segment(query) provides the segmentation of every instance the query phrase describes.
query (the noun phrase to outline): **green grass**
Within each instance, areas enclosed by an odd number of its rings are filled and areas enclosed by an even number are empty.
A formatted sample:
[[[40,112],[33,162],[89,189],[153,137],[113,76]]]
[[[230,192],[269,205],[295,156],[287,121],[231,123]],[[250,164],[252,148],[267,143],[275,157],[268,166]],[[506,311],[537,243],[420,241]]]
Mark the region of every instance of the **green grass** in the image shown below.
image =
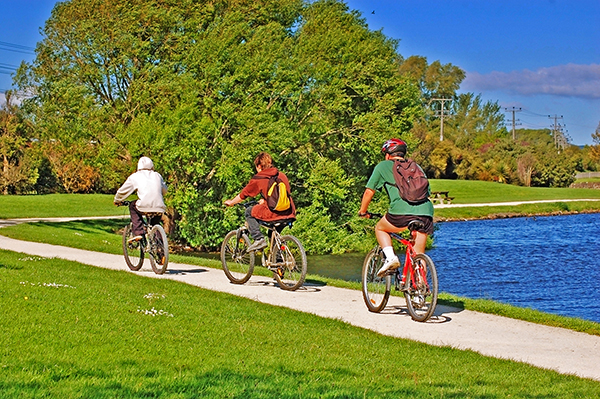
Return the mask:
[[[122,254],[120,230],[128,222],[124,220],[88,220],[58,223],[42,222],[23,224],[4,228],[0,230],[1,234],[15,239],[45,243],[114,254]],[[600,323],[580,319],[548,314],[531,309],[526,309],[483,299],[471,299],[458,297],[443,293],[440,297],[440,303],[461,308],[499,315],[551,326],[566,328],[595,335],[600,335]],[[220,261],[203,258],[187,253],[170,254],[170,262],[174,262],[216,268],[221,268]],[[359,282],[351,282],[314,275],[307,275],[307,283],[315,285],[327,285],[358,290],[362,289]],[[271,272],[261,267],[255,267],[255,274],[270,276]],[[401,295],[393,290],[392,295]]]
[[[128,215],[128,210],[124,207],[116,207],[113,203],[113,195],[97,194],[51,194],[47,195],[36,195],[0,196],[0,219],[43,217],[70,217]]]
[[[570,202],[558,201],[550,203],[540,203],[505,206],[470,207],[454,208],[436,208],[434,215],[436,221],[491,218],[512,217],[521,217],[535,215],[562,215],[574,213],[579,213],[600,212],[600,201],[580,201]]]
[[[432,346],[385,336],[341,322],[203,289],[165,279],[144,278],[132,273],[102,269],[61,260],[39,258],[0,250],[0,368],[0,398],[365,398],[429,398],[433,397],[472,398],[588,398],[600,396],[600,383],[533,367],[525,364],[485,357],[473,352]]]
[[[586,189],[556,188],[532,187],[526,187],[490,182],[478,181],[450,180],[430,179],[431,191],[449,191],[449,196],[454,198],[453,203],[459,204],[501,202],[564,199],[600,199],[600,190]]]

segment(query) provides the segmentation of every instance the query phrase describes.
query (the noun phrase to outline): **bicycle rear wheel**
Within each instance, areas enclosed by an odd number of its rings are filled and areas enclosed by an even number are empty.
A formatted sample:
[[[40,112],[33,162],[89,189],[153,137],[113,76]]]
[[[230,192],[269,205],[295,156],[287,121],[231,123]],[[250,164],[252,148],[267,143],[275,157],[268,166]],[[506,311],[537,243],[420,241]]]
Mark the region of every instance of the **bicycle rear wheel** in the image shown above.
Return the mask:
[[[255,252],[247,252],[247,249],[250,245],[250,240],[246,234],[237,230],[233,230],[226,235],[221,248],[221,256],[222,266],[225,273],[230,282],[236,284],[243,284],[249,280],[253,273],[255,258]]]
[[[412,274],[408,282],[409,286],[404,293],[409,314],[416,321],[423,322],[429,319],[433,314],[437,305],[438,291],[438,280],[435,266],[431,258],[425,254],[418,254],[412,260]]]
[[[307,259],[305,251],[301,243],[296,237],[289,235],[281,236],[281,245],[277,248],[273,248],[272,261],[276,263],[277,268],[274,272],[274,276],[281,289],[292,291],[296,290],[302,286],[305,280],[307,269]]]
[[[363,298],[369,311],[378,313],[384,309],[389,299],[391,284],[391,275],[387,274],[382,277],[378,277],[377,273],[382,266],[384,261],[384,256],[381,248],[377,246],[367,254],[363,264],[362,273],[362,290]]]
[[[127,265],[132,271],[138,271],[142,267],[144,259],[144,253],[143,246],[141,241],[130,241],[134,236],[132,232],[132,226],[130,222],[125,228],[123,232],[122,241],[122,245],[124,257]]]
[[[152,268],[156,274],[164,274],[167,269],[169,255],[168,242],[165,231],[161,225],[155,225],[150,229],[150,233],[148,238],[150,246],[150,262]]]

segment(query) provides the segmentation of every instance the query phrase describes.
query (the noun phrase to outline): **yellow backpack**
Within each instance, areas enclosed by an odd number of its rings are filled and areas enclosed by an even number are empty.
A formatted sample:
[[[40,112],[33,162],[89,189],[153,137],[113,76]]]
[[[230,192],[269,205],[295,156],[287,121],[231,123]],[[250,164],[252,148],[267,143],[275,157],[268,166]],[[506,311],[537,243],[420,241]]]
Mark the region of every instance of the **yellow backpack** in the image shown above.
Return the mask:
[[[289,193],[288,192],[285,183],[280,179],[279,174],[270,178],[268,188],[266,201],[268,206],[271,211],[279,212],[288,210],[291,206]]]

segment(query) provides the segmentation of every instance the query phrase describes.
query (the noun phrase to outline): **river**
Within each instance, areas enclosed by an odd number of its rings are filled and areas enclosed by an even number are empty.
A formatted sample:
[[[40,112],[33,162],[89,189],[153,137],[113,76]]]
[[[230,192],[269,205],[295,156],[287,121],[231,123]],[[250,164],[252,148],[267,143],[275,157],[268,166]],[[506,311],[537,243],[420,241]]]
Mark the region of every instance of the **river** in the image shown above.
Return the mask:
[[[522,307],[527,307],[550,313],[580,318],[600,322],[600,249],[598,243],[600,232],[600,214],[580,214],[576,215],[520,218],[437,223],[434,243],[435,247],[427,252],[435,262],[438,271],[440,291],[471,298],[485,298]],[[309,273],[348,280],[359,280],[364,253],[338,256],[310,256],[309,261]]]

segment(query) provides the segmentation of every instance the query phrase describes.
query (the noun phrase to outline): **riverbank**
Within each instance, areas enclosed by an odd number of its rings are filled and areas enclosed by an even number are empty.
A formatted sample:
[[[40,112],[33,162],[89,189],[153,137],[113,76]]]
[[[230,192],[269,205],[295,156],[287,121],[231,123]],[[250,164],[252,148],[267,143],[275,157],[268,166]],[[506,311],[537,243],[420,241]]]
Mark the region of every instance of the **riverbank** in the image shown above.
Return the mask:
[[[442,222],[493,219],[525,217],[551,216],[570,215],[584,213],[600,213],[600,199],[588,199],[568,199],[536,200],[501,202],[454,204],[435,205],[434,210],[434,222]]]

